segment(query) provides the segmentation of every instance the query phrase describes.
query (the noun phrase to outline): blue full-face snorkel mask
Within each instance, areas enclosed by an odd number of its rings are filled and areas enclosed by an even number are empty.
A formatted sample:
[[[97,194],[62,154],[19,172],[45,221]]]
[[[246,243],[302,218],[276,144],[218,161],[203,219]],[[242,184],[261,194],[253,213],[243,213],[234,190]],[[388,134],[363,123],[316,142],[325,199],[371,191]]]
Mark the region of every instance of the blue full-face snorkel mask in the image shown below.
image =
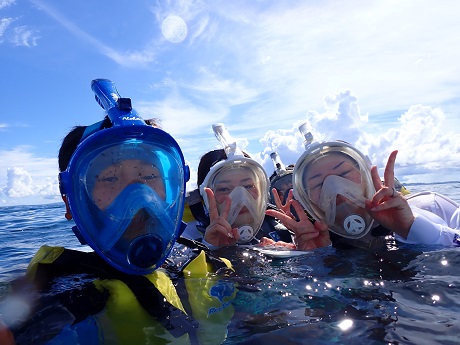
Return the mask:
[[[299,128],[305,138],[305,151],[296,163],[293,174],[294,196],[315,219],[327,224],[332,232],[346,238],[357,239],[364,237],[374,226],[373,218],[365,211],[365,199],[371,199],[375,192],[370,172],[370,160],[356,149],[347,143],[341,141],[319,142],[312,142],[312,136],[310,132],[306,132],[306,123]]]
[[[74,230],[78,238],[89,245],[106,261],[119,270],[129,274],[147,274],[152,272],[164,263],[180,233],[185,195],[185,184],[189,178],[189,168],[185,164],[181,150],[175,140],[163,130],[147,125],[131,107],[130,99],[120,97],[113,83],[108,80],[99,79],[92,82],[92,88],[100,105],[106,110],[113,127],[99,130],[100,125],[89,126],[72,156],[66,171],[60,173],[61,193],[67,197],[71,213],[76,223]]]
[[[230,225],[237,228],[240,237],[238,243],[248,243],[255,237],[261,226],[264,218],[268,200],[268,178],[262,166],[253,159],[245,157],[232,138],[223,124],[214,124],[213,129],[215,134],[225,150],[227,156],[226,160],[218,162],[209,171],[200,187],[200,193],[204,200],[206,206],[209,211],[209,201],[204,188],[209,188],[213,190],[215,196],[217,197],[219,193],[227,194],[231,201],[231,207],[227,219]],[[243,180],[233,181],[226,177],[231,176],[243,176]],[[223,206],[218,203],[218,207]]]

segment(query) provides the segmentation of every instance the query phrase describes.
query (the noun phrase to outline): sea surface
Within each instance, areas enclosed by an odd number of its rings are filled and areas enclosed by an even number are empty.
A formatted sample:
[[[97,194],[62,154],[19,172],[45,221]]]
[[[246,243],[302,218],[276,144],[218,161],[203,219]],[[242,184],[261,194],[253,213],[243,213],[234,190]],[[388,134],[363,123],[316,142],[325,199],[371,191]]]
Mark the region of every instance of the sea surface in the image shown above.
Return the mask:
[[[307,255],[281,260],[269,258],[255,251],[246,249],[223,250],[222,254],[227,256],[239,270],[235,280],[240,288],[234,301],[235,314],[228,328],[227,344],[398,344],[460,344],[460,247],[446,248],[427,246],[404,246],[382,255],[375,255],[359,249],[341,250],[330,248],[315,251]],[[22,206],[0,207],[0,301],[7,295],[10,281],[25,273],[28,263],[39,247],[45,244],[85,250],[90,248],[81,246],[71,230],[74,223],[64,218],[65,208],[63,203],[35,206]],[[413,193],[430,190],[443,194],[460,204],[460,182],[405,185]]]

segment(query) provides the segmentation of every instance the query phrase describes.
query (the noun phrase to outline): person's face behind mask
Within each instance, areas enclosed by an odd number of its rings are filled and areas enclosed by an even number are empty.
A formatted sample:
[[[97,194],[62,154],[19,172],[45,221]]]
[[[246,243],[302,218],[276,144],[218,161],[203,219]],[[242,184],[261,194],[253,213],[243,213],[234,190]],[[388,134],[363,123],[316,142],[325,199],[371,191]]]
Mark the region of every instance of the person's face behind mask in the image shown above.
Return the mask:
[[[231,214],[232,211],[237,212],[232,223],[232,227],[238,227],[242,225],[254,223],[254,219],[253,210],[250,206],[256,203],[260,195],[258,187],[258,183],[254,174],[248,168],[239,168],[235,169],[229,169],[221,171],[214,180],[214,192],[219,211],[220,213],[222,210],[227,196],[232,200]]]
[[[372,219],[367,213],[364,207],[364,204],[367,186],[362,182],[362,175],[358,163],[345,154],[337,152],[331,152],[317,158],[309,164],[304,176],[304,182],[310,202],[313,204],[323,222],[327,223],[332,231],[343,235],[346,237],[354,237],[358,238],[366,233],[372,224]]]
[[[305,176],[307,182],[306,184],[310,200],[317,205],[319,205],[323,184],[327,176],[334,175],[339,176],[357,184],[361,184],[361,174],[355,162],[351,159],[342,154],[336,153],[330,153],[313,161]]]
[[[271,188],[275,188],[281,201],[285,201],[288,193],[290,189],[292,189],[293,186],[292,181],[292,174],[286,174],[278,179],[272,184]]]
[[[165,200],[165,185],[159,169],[156,166],[144,161],[138,160],[124,160],[117,164],[111,165],[100,172],[95,181],[92,194],[94,202],[101,210],[105,210],[128,185],[135,183],[145,184],[154,190],[162,200]]]
[[[136,184],[151,188],[157,195],[160,200],[165,201],[165,185],[160,171],[154,164],[145,161],[132,159],[133,160],[124,160],[110,166],[102,170],[96,177],[92,194],[93,200],[97,207],[102,211],[110,210],[110,205],[113,205],[118,196],[130,186],[136,185]],[[119,241],[120,245],[124,243],[128,243],[132,240],[147,233],[151,220],[147,212],[143,208],[137,212],[133,216]],[[118,205],[123,202],[123,196],[117,200]],[[137,193],[141,194],[143,192],[139,189]],[[109,217],[115,217],[118,215],[112,215]],[[148,190],[148,188],[143,188],[143,190]],[[127,208],[132,205],[126,205]]]

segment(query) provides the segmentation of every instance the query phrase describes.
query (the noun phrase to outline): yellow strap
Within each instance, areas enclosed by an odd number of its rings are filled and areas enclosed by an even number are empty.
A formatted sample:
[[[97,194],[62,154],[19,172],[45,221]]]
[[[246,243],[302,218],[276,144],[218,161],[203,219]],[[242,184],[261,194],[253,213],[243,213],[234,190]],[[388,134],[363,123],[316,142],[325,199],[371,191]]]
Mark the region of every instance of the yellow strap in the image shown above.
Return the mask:
[[[64,251],[64,247],[51,247],[46,245],[42,245],[39,249],[30,262],[27,269],[26,274],[26,278],[33,280],[35,276],[38,264],[50,264],[54,262]]]
[[[187,223],[194,221],[195,221],[195,219],[191,211],[190,206],[186,203],[184,207],[184,210],[182,220]]]
[[[157,269],[157,270],[150,274],[146,276],[154,285],[166,299],[168,302],[178,309],[182,311],[187,314],[183,306],[175,288],[169,276],[161,269]]]
[[[206,255],[204,251],[201,251],[199,255],[190,262],[183,270],[184,276],[194,278],[206,278],[209,273],[213,273],[213,269],[211,265],[206,261]]]
[[[113,279],[114,280],[98,280],[94,281],[96,288],[101,291],[105,290],[109,291],[109,298],[103,313],[97,314],[98,324],[103,335],[105,343],[111,343],[120,345],[143,344],[190,344],[188,333],[179,338],[175,338],[165,329],[163,325],[151,316],[141,305],[129,287],[121,281]]]

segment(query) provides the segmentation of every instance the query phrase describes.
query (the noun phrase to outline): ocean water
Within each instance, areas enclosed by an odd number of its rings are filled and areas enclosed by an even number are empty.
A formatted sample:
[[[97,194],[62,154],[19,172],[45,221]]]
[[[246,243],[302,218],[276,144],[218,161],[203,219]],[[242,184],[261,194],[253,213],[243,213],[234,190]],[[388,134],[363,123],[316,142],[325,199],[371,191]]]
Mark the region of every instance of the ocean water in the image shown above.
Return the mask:
[[[223,249],[221,254],[231,259],[237,269],[237,275],[231,278],[238,284],[239,290],[234,301],[235,314],[228,327],[228,335],[225,344],[386,344],[458,344],[460,329],[460,248],[445,248],[421,246],[405,246],[379,256],[357,249],[339,251],[331,248],[321,249],[304,256],[280,260],[274,260],[254,251],[246,249]],[[70,229],[75,224],[64,219],[65,208],[62,203],[48,205],[0,207],[0,300],[7,295],[9,281],[24,274],[28,263],[39,247],[44,244],[87,249],[80,245]],[[405,186],[413,193],[428,190],[439,192],[460,203],[460,182]]]

